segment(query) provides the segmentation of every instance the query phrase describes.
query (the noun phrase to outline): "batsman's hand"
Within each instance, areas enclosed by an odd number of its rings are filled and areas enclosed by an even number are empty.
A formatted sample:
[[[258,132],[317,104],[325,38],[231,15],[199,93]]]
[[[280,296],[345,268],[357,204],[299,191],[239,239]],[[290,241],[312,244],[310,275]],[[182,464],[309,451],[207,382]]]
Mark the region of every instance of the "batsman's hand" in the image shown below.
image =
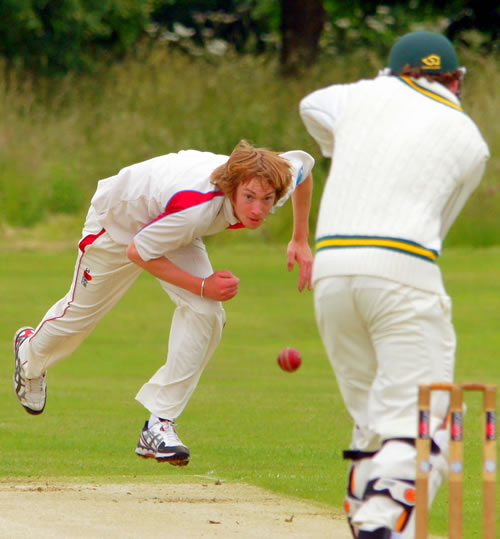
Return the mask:
[[[308,290],[312,290],[312,277],[313,257],[311,249],[307,241],[297,241],[293,240],[289,242],[287,250],[288,264],[288,271],[293,271],[294,266],[296,260],[300,268],[299,269],[298,291],[302,291],[306,286]]]
[[[229,271],[223,270],[221,271],[216,271],[205,280],[204,292],[203,296],[216,301],[226,301],[232,299],[238,292],[238,285],[241,280],[234,275]]]

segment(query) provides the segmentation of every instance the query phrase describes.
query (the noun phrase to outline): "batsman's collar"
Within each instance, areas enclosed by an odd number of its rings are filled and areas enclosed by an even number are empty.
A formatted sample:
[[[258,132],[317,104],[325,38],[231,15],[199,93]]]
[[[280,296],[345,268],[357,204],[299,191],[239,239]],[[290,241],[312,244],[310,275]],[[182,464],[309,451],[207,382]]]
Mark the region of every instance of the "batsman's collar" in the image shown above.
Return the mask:
[[[457,110],[463,112],[463,109],[457,96],[447,88],[438,82],[431,82],[424,78],[416,79],[404,76],[399,76],[396,78],[405,84],[423,95]]]

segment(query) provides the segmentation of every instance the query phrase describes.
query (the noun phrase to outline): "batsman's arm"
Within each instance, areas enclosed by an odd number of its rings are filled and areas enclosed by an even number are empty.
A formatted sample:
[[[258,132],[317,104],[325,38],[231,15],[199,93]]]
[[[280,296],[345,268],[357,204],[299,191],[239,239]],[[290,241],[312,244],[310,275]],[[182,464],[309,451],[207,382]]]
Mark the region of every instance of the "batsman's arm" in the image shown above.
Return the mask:
[[[147,261],[142,259],[137,250],[133,238],[127,248],[127,256],[131,261],[159,279],[184,289],[196,295],[201,296],[217,301],[226,301],[232,298],[237,294],[239,279],[229,271],[217,271],[205,279],[199,277],[184,270],[165,257],[155,258]]]
[[[352,90],[352,84],[336,84],[315,91],[303,98],[299,105],[299,114],[308,132],[317,142],[324,157],[332,158],[334,146],[334,137],[335,129],[338,119],[341,115],[342,111],[346,106],[350,98]]]
[[[484,173],[487,157],[485,159],[479,162],[462,180],[461,184],[458,186],[453,195],[447,203],[442,212],[442,224],[440,234],[442,241],[445,238],[449,230],[466,203],[472,193],[478,186]]]
[[[311,205],[313,184],[312,173],[307,178],[299,184],[292,195],[293,221],[293,231],[291,240],[288,245],[287,253],[288,257],[288,271],[292,270],[296,260],[299,266],[299,275],[298,288],[300,292],[307,286],[308,290],[311,290],[312,286],[311,278],[312,274],[313,254],[309,245],[309,218]]]

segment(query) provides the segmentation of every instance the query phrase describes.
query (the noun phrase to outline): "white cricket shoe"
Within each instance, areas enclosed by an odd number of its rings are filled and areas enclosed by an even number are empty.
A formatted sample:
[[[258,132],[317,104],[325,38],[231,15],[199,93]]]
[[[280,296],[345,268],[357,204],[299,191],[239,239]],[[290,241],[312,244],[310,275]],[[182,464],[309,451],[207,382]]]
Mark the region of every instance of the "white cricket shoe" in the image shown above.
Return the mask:
[[[33,327],[23,327],[15,333],[13,346],[15,357],[15,373],[13,379],[13,385],[15,393],[18,399],[27,412],[34,415],[41,414],[45,408],[47,393],[46,373],[39,377],[30,379],[25,376],[19,356],[19,349],[23,342],[34,333]]]
[[[151,428],[148,428],[148,421],[146,421],[140,436],[136,449],[136,454],[145,458],[154,458],[159,462],[168,462],[173,465],[180,466],[188,465],[190,454],[189,449],[182,443],[177,434],[174,422],[165,420],[156,422]]]

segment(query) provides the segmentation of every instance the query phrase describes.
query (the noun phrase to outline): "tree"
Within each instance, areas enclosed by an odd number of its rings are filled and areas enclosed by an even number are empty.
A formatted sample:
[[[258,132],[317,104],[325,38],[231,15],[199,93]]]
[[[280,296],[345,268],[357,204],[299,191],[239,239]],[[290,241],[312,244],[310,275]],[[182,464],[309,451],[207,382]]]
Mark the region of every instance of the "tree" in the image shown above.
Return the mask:
[[[480,32],[484,35],[485,39],[484,47],[486,52],[499,51],[500,47],[498,37],[500,26],[500,7],[494,3],[484,2],[475,2],[470,0],[466,0],[462,10],[452,20],[445,32],[451,41],[461,41],[465,46],[469,45],[466,35],[468,30],[476,30]]]
[[[144,31],[152,8],[150,0],[112,0],[103,2],[102,0],[62,0],[55,2],[48,0],[0,0],[0,54],[5,60],[8,68],[13,67],[25,68],[37,73],[51,74],[88,69],[97,58],[101,59],[105,55],[112,57],[122,56],[131,50]]]
[[[326,13],[324,9],[322,0],[280,0],[281,8],[281,31],[282,35],[281,66],[284,74],[295,74],[315,62],[319,48],[319,41],[326,18]]]

